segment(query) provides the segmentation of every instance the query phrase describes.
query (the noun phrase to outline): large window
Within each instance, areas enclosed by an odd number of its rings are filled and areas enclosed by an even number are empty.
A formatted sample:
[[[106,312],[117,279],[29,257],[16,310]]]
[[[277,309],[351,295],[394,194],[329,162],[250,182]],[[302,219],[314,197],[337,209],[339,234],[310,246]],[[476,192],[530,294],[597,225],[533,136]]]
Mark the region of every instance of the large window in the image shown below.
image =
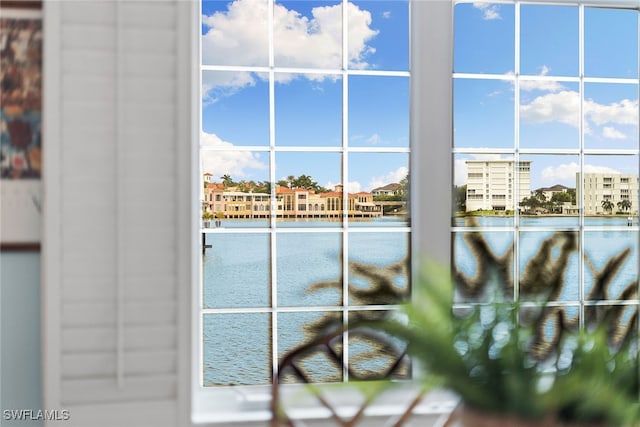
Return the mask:
[[[409,294],[410,219],[409,210],[409,1],[285,1],[260,0],[204,1],[201,5],[201,57],[200,198],[202,246],[201,285],[198,295],[199,388],[251,390],[244,386],[268,386],[282,354],[306,342],[324,321],[337,318],[345,321],[374,310],[389,311],[399,298],[369,298],[382,282],[391,296]],[[394,362],[377,358],[370,366],[360,360],[367,351],[366,343],[346,341],[337,348],[345,368],[340,370],[323,358],[310,359],[305,366],[315,382],[348,381],[348,366],[367,371]]]
[[[453,225],[454,268],[459,272],[459,303],[483,301],[493,296],[491,272],[501,276],[502,291],[510,298],[533,302],[548,299],[556,307],[549,316],[556,330],[587,325],[604,317],[607,313],[622,312],[617,325],[623,332],[632,326],[632,313],[637,312],[638,248],[638,9],[600,7],[596,5],[519,2],[495,3],[460,2],[454,6],[454,28],[453,119],[454,189],[457,199]]]

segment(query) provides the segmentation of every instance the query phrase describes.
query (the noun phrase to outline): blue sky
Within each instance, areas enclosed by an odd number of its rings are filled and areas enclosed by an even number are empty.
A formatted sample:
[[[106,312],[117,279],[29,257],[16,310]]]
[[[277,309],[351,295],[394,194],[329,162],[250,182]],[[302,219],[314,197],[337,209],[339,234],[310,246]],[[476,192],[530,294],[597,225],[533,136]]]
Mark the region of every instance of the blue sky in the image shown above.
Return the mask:
[[[488,149],[485,155],[460,154],[455,156],[455,184],[464,183],[464,159],[501,157],[491,149],[513,149],[518,138],[521,149],[579,149],[582,131],[585,149],[636,149],[638,145],[638,83],[585,82],[583,94],[575,79],[579,74],[579,8],[567,6],[521,5],[519,65],[515,63],[515,6],[475,2],[457,4],[455,8],[454,72],[490,75],[490,79],[456,78],[454,82],[454,146],[458,149]],[[274,108],[275,138],[276,146],[340,148],[343,136],[343,90],[349,92],[347,136],[349,145],[358,149],[407,148],[409,143],[409,78],[402,76],[353,76],[343,79],[340,74],[286,72],[287,67],[339,70],[343,56],[342,9],[340,1],[276,1],[274,30],[275,64],[284,71],[275,74]],[[269,147],[269,74],[249,72],[205,71],[203,75],[203,144],[229,147],[229,151],[203,153],[203,169],[217,176],[228,173],[237,179],[267,180],[272,167],[277,180],[288,175],[309,174],[325,187],[346,180],[351,191],[368,190],[400,179],[408,172],[408,156],[404,153],[349,153],[347,178],[342,175],[342,159],[339,153],[277,153],[274,164],[270,164],[268,153],[259,150],[238,152],[233,147]],[[204,1],[203,5],[202,54],[204,65],[268,66],[267,2],[262,0]],[[403,0],[348,2],[349,41],[346,55],[350,70],[408,71],[408,2]],[[584,69],[587,78],[638,78],[637,14],[632,11],[585,8]],[[532,155],[532,188],[560,184],[574,186],[579,156]],[[586,170],[637,173],[637,156],[601,156],[585,157]],[[521,76],[516,107],[515,73],[519,71]],[[514,120],[516,110],[520,118],[519,127]]]

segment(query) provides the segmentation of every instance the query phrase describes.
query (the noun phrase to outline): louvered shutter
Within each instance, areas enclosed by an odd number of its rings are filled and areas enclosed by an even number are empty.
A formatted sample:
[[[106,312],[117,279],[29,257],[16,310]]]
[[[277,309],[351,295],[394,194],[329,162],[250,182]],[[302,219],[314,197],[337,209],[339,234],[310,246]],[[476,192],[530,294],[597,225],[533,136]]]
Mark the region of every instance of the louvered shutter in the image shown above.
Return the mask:
[[[192,3],[175,1],[45,1],[44,128],[44,156],[43,315],[44,405],[46,409],[68,409],[71,418],[62,425],[95,426],[185,425],[188,366],[183,362],[188,351],[185,309],[189,293],[188,257],[189,155],[189,102],[191,67],[189,36]]]

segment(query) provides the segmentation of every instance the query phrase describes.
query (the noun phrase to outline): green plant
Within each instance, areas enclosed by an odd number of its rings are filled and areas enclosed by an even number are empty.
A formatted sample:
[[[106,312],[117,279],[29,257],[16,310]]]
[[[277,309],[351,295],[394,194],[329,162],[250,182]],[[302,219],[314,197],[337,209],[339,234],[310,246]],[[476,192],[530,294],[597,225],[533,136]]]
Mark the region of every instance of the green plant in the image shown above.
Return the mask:
[[[609,310],[597,324],[590,327],[567,329],[554,328],[550,321],[563,322],[562,312],[545,302],[522,304],[502,297],[503,293],[498,288],[490,303],[454,305],[455,285],[448,270],[425,261],[415,283],[414,296],[402,309],[403,315],[369,322],[368,327],[379,329],[406,342],[407,351],[424,370],[423,377],[457,393],[465,406],[482,413],[502,414],[522,419],[551,421],[551,425],[570,423],[613,426],[636,425],[640,424],[640,407],[638,397],[637,335],[628,333],[618,341],[612,340],[613,324],[621,321],[618,313]],[[635,328],[637,312],[626,320],[628,328]],[[553,348],[538,351],[549,340]],[[562,335],[545,340],[545,336],[556,332]]]

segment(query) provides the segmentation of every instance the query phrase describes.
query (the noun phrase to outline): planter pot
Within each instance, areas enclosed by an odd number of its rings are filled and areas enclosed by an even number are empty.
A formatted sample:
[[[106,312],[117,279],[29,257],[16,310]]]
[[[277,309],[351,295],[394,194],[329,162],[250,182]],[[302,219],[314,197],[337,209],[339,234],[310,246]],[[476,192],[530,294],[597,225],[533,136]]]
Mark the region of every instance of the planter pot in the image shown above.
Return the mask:
[[[524,419],[511,415],[487,413],[465,406],[460,406],[452,415],[446,425],[449,427],[608,427],[604,424],[580,423],[564,423],[559,421],[553,416],[548,416],[542,419]]]

